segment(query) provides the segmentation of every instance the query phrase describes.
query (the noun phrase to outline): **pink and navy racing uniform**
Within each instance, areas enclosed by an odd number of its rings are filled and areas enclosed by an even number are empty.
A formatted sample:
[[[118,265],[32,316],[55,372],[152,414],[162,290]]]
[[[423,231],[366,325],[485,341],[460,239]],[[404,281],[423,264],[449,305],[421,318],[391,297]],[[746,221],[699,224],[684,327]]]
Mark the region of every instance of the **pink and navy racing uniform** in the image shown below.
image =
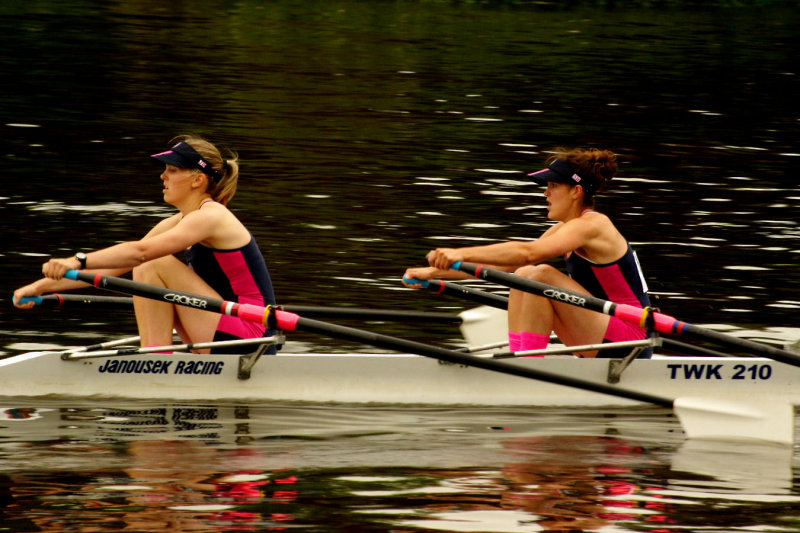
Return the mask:
[[[186,252],[189,265],[207,283],[220,294],[221,298],[228,301],[263,306],[276,304],[271,279],[264,258],[252,234],[249,243],[239,249],[217,250],[198,244],[193,245]],[[273,333],[266,331],[263,325],[222,314],[214,336],[215,341],[262,337]],[[212,349],[212,353],[241,353],[241,348],[232,347]],[[275,353],[274,346],[266,353]]]
[[[628,245],[627,251],[619,260],[606,264],[596,264],[574,252],[565,257],[568,274],[592,295],[598,298],[643,308],[650,305],[647,286],[634,250]],[[603,339],[603,343],[645,339],[651,335],[645,330],[612,316]],[[624,357],[630,353],[630,348],[615,349],[598,351],[597,357]],[[649,348],[640,353],[639,358],[651,358],[653,349]]]

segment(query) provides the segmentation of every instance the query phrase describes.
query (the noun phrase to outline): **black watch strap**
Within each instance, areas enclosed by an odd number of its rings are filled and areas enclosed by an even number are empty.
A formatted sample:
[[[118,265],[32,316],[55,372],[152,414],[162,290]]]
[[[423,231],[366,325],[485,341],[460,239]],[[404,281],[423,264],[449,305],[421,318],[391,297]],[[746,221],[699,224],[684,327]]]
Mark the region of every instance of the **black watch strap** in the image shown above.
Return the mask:
[[[85,269],[86,267],[87,257],[85,253],[83,252],[79,252],[75,254],[75,258],[79,261],[80,265],[80,269]]]

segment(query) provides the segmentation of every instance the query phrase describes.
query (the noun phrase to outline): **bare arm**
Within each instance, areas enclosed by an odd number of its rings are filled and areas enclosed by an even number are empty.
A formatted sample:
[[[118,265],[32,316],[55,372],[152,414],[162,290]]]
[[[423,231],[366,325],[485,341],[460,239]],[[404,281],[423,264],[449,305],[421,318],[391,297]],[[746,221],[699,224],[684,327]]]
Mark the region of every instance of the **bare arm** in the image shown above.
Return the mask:
[[[180,215],[175,215],[161,221],[145,235],[142,240],[123,243],[87,254],[87,272],[116,276],[123,275],[144,261],[179,251],[188,242],[196,238],[214,224],[209,223],[204,226],[202,219],[193,224],[191,220],[182,229],[177,226],[181,220]],[[62,279],[67,270],[80,268],[80,262],[74,257],[51,259],[41,268],[45,277],[14,291],[14,305],[22,297],[32,297],[47,293],[71,290],[86,287],[86,283]],[[29,308],[33,306],[33,302],[16,307]]]
[[[88,253],[86,263],[87,269],[120,269],[126,272],[145,262],[178,252],[209,237],[214,231],[216,217],[209,213],[200,214],[197,210],[181,219],[178,214],[161,222],[155,227],[141,240],[125,242],[103,249]],[[80,264],[75,257],[61,259],[54,259],[43,265],[43,274],[48,278],[61,279],[67,270],[80,268]]]
[[[558,224],[548,229],[541,237],[534,241],[510,241],[482,246],[453,249],[441,248],[431,251],[427,256],[431,266],[438,269],[447,269],[456,261],[498,265],[502,270],[511,271],[524,265],[537,264],[552,258],[560,256],[584,246],[599,235],[598,225],[594,221],[578,218],[565,223]]]
[[[418,283],[409,283],[405,280],[410,280],[415,279],[425,281],[436,279],[470,279],[471,276],[461,272],[450,269],[441,269],[430,267],[414,267],[406,269],[402,281],[407,287],[419,288],[422,286]]]
[[[65,279],[56,280],[44,277],[30,284],[20,288],[15,291],[13,297],[14,305],[20,308],[30,308],[34,306],[33,302],[21,305],[16,305],[20,298],[25,297],[33,297],[48,293],[61,292],[87,287],[87,283]],[[127,269],[107,269],[105,270],[93,270],[89,272],[106,275],[117,276],[125,274]]]

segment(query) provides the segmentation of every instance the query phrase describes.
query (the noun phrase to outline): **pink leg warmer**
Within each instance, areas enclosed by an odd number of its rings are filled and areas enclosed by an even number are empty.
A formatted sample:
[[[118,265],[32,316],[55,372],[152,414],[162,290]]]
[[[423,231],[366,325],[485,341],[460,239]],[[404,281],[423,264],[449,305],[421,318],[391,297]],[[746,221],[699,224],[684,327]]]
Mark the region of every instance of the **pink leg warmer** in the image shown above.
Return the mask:
[[[508,332],[509,350],[510,352],[514,352],[519,351],[521,343],[521,338],[520,334],[515,332],[510,331]]]
[[[543,349],[547,347],[549,343],[549,335],[545,335],[524,331],[520,333],[521,344],[519,349],[523,351],[528,350],[534,350]],[[533,357],[543,357],[542,355]]]

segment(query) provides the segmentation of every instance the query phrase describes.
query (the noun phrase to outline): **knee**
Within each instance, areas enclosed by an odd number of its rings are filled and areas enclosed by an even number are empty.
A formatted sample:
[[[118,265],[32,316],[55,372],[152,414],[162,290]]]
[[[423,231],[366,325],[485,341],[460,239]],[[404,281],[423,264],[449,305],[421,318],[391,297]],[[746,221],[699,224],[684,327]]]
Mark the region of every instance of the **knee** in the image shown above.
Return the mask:
[[[522,277],[533,280],[542,282],[546,282],[552,279],[554,274],[560,272],[555,268],[546,264],[540,264],[538,265],[528,265],[518,268],[514,273]]]
[[[133,268],[132,275],[134,281],[145,282],[149,282],[160,276],[159,274],[167,265],[172,256],[165,256],[163,257],[151,260]]]

